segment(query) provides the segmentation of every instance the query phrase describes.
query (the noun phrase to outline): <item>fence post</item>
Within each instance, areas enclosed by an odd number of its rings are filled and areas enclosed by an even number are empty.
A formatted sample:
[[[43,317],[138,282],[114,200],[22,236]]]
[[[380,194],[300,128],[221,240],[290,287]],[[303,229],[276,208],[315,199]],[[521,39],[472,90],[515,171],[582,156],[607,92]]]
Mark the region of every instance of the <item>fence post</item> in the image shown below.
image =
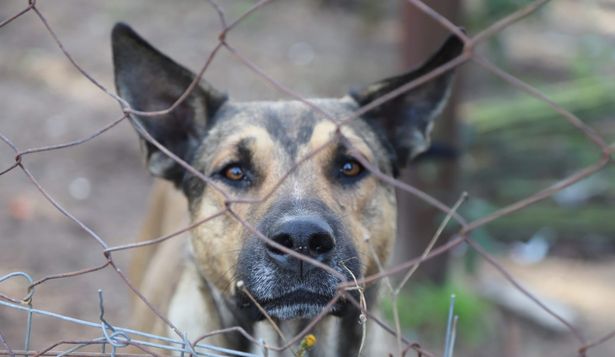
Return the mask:
[[[420,202],[414,196],[398,191],[398,236],[396,254],[392,259],[397,263],[407,261],[416,256],[427,246],[434,233],[441,213],[433,207]],[[400,48],[404,67],[411,68],[421,63],[438,48],[449,33],[436,21],[408,2],[403,2],[400,19],[402,31]],[[434,166],[434,170],[428,170],[424,167],[411,167],[401,172],[400,179],[449,203],[458,195],[457,183],[459,175],[458,165],[455,158],[428,165]],[[458,148],[458,124],[456,118],[457,95],[454,87],[447,107],[438,120],[434,134],[435,140]],[[436,282],[441,282],[445,279],[447,254],[423,263],[417,275],[418,279],[426,279]],[[423,1],[435,10],[456,23],[460,17],[461,7],[461,0],[438,1],[432,0]],[[455,87],[459,87],[459,78],[457,78]]]

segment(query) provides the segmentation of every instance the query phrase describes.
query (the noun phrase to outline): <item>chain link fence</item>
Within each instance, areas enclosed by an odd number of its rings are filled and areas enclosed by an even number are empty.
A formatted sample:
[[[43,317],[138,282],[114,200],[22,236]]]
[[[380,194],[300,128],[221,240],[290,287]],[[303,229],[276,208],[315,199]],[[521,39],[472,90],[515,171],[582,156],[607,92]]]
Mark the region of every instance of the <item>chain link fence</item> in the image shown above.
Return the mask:
[[[361,108],[351,116],[342,119],[336,118],[300,94],[277,81],[234,44],[230,35],[238,26],[266,8],[277,6],[275,1],[265,0],[255,2],[238,17],[230,20],[224,8],[227,3],[208,1],[212,11],[216,12],[219,22],[218,42],[205,60],[196,78],[181,97],[168,109],[156,112],[146,113],[136,111],[124,100],[90,74],[68,50],[35,0],[30,0],[22,10],[0,22],[0,31],[25,16],[36,16],[69,63],[99,91],[101,96],[109,96],[121,106],[114,121],[81,139],[50,146],[23,148],[16,145],[12,138],[0,132],[0,140],[13,152],[14,160],[8,167],[0,168],[0,177],[16,171],[21,172],[53,207],[97,243],[99,253],[105,258],[103,263],[86,269],[41,277],[36,280],[24,272],[13,272],[0,278],[0,284],[12,279],[23,279],[27,287],[27,296],[11,296],[0,294],[0,307],[22,312],[26,322],[23,347],[9,346],[3,337],[2,331],[7,326],[0,326],[0,355],[42,355],[122,356],[172,354],[210,356],[265,356],[272,351],[290,351],[297,355],[297,345],[305,344],[311,328],[327,314],[325,309],[300,334],[290,337],[284,345],[278,346],[250,335],[239,326],[210,333],[190,341],[185,334],[168,320],[164,313],[149,303],[118,266],[115,255],[120,251],[135,250],[171,239],[199,225],[223,215],[232,217],[265,241],[271,241],[238,215],[234,207],[240,204],[258,205],[279,187],[284,179],[298,167],[341,138],[341,128],[375,107],[470,61],[519,90],[543,102],[585,137],[587,145],[594,145],[597,154],[595,162],[554,184],[485,216],[472,220],[466,219],[457,211],[465,195],[452,207],[409,185],[384,174],[364,160],[360,163],[380,180],[442,211],[446,217],[426,250],[416,258],[391,267],[381,267],[380,273],[339,284],[337,293],[329,306],[343,297],[361,309],[363,318],[373,321],[397,339],[397,346],[390,346],[393,355],[434,356],[417,342],[408,340],[403,334],[400,326],[397,297],[421,263],[465,244],[502,274],[520,292],[561,323],[578,342],[577,354],[584,357],[595,347],[615,337],[615,330],[600,336],[588,336],[578,327],[556,312],[520,284],[499,261],[471,238],[472,231],[550,197],[566,188],[595,174],[611,164],[615,147],[580,119],[536,88],[508,73],[477,52],[476,48],[515,23],[519,23],[550,1],[546,0],[535,1],[513,12],[477,33],[469,34],[419,0],[402,1],[431,17],[449,32],[463,40],[464,50],[458,57]],[[186,99],[203,75],[207,73],[210,63],[224,51],[285,96],[298,100],[335,124],[340,135],[299,160],[267,196],[250,202],[238,201],[221,189],[220,193],[226,197],[225,208],[218,212],[175,233],[144,242],[119,245],[111,245],[85,222],[77,217],[49,192],[27,165],[29,159],[32,155],[45,152],[61,155],[61,151],[84,144],[106,133],[128,119],[129,114],[156,116],[168,113]],[[105,317],[104,291],[99,290],[99,321],[87,321],[35,308],[36,290],[52,280],[73,279],[79,276],[89,276],[101,270],[111,271],[119,277],[126,288],[143,301],[174,333],[173,337],[158,336],[113,325]],[[64,340],[34,351],[31,347],[33,320],[34,316],[43,316],[97,331],[99,337],[88,340]],[[347,293],[378,281],[382,282],[384,294],[392,300],[394,322],[392,326],[370,313],[362,303]],[[262,352],[257,354],[235,351],[207,344],[205,338],[213,335],[239,332]],[[176,156],[137,125],[137,129],[143,138],[200,179],[215,187],[209,178]],[[441,333],[446,336],[445,356],[453,356],[456,324],[452,302],[447,329]],[[458,223],[462,228],[443,244],[436,244],[450,219]],[[99,351],[83,352],[84,347],[99,346]],[[283,246],[276,247],[291,254],[295,252]],[[395,284],[392,277],[403,277]]]

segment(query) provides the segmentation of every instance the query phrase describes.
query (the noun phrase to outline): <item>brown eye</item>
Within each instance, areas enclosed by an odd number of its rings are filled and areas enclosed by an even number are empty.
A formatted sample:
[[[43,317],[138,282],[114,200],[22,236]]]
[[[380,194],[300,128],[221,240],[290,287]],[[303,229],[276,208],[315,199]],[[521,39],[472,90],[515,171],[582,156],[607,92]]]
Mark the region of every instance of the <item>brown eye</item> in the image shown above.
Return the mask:
[[[224,177],[229,180],[234,181],[239,181],[245,178],[245,173],[241,166],[237,165],[231,165],[224,170]]]
[[[349,160],[344,162],[341,167],[340,170],[343,175],[347,177],[354,177],[358,175],[363,171],[363,167],[357,162],[353,160]]]

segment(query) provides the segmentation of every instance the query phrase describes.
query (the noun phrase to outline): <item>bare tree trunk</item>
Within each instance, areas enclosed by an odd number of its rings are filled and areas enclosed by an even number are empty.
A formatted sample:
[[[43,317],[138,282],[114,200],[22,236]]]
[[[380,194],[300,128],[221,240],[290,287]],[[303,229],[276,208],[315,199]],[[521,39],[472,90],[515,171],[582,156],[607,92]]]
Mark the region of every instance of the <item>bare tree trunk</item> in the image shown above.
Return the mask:
[[[434,234],[441,218],[440,212],[407,193],[398,192],[398,236],[395,262],[402,262],[421,255]],[[419,65],[436,50],[448,35],[448,31],[436,21],[409,3],[402,6],[401,18],[403,31],[401,47],[405,66],[409,68]],[[446,160],[409,167],[401,173],[400,179],[431,194],[447,203],[453,202],[458,194],[457,181],[459,173],[457,160]],[[454,88],[447,108],[438,120],[434,135],[435,140],[457,148],[459,143],[458,135],[459,131],[456,115],[457,96]],[[425,262],[417,272],[417,278],[439,283],[445,279],[447,267],[447,255]],[[461,0],[438,1],[434,0],[424,0],[426,4],[455,23],[461,15]]]

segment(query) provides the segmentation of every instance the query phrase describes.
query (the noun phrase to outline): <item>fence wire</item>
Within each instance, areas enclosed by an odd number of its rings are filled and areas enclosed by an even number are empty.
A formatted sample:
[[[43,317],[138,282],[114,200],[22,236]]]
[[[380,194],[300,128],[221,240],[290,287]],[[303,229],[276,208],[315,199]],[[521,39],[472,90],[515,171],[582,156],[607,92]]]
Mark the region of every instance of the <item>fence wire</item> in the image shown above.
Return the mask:
[[[0,176],[16,170],[21,171],[51,205],[96,241],[105,260],[103,264],[82,270],[46,276],[35,281],[25,272],[16,272],[0,278],[0,284],[9,279],[22,278],[28,281],[28,294],[22,297],[0,295],[0,306],[24,312],[27,323],[22,350],[8,345],[0,330],[0,355],[69,356],[128,356],[170,354],[209,356],[254,356],[258,355],[205,344],[202,340],[212,335],[238,332],[260,349],[263,356],[272,351],[290,350],[309,335],[310,331],[326,314],[326,309],[309,323],[301,333],[288,339],[284,345],[276,346],[253,336],[239,326],[211,332],[192,341],[160,311],[148,301],[116,264],[113,253],[154,245],[175,237],[219,216],[226,215],[232,217],[262,240],[282,251],[328,271],[341,279],[335,298],[327,306],[331,306],[342,297],[350,301],[360,309],[362,318],[372,320],[397,338],[396,355],[405,355],[412,350],[420,356],[433,356],[416,342],[407,340],[402,334],[397,307],[397,296],[419,265],[464,243],[495,268],[517,289],[568,329],[578,342],[577,355],[583,356],[594,347],[615,338],[615,331],[590,339],[577,327],[554,311],[520,284],[512,274],[489,253],[470,237],[470,233],[487,224],[552,196],[556,193],[600,171],[611,163],[615,147],[580,119],[537,89],[505,71],[474,50],[477,46],[533,13],[550,1],[538,0],[513,12],[474,35],[469,35],[452,22],[419,0],[403,0],[431,18],[464,42],[464,51],[451,61],[362,107],[350,116],[340,119],[274,79],[230,42],[227,34],[254,13],[273,2],[269,0],[258,1],[235,20],[229,20],[223,6],[212,0],[207,1],[219,17],[220,29],[217,44],[203,64],[196,77],[176,102],[167,109],[154,112],[137,111],[124,99],[115,94],[85,70],[65,47],[35,0],[30,0],[22,10],[0,23],[0,30],[28,13],[36,16],[69,62],[100,91],[118,102],[121,114],[118,118],[82,139],[51,146],[24,148],[17,147],[9,137],[0,132],[0,140],[14,152],[14,163],[0,170]],[[468,62],[474,63],[505,82],[543,102],[586,137],[587,143],[595,146],[598,156],[595,162],[552,185],[483,217],[469,221],[456,211],[464,197],[453,207],[448,206],[425,192],[384,174],[358,155],[357,160],[377,178],[442,211],[447,217],[423,254],[409,261],[387,268],[374,256],[380,268],[378,273],[348,281],[340,273],[317,261],[309,258],[271,240],[239,215],[236,210],[237,205],[255,205],[264,201],[278,189],[285,179],[301,165],[342,137],[341,128],[372,109],[416,87]],[[167,114],[183,102],[197,85],[212,61],[220,51],[226,51],[246,67],[281,92],[301,102],[334,123],[338,135],[298,161],[264,197],[251,200],[235,199],[222,187],[175,155],[154,138],[138,123],[133,123],[143,138],[224,196],[225,208],[174,233],[143,242],[113,246],[68,210],[41,185],[36,177],[26,166],[28,156],[36,153],[61,150],[81,145],[105,133],[127,119],[129,115],[156,116]],[[51,312],[33,308],[36,287],[53,280],[86,275],[104,269],[114,271],[131,291],[148,306],[150,310],[174,332],[174,338],[155,335],[111,325],[104,317],[104,300],[102,290],[99,294],[100,319],[94,323]],[[32,318],[36,314],[78,325],[98,332],[99,337],[81,341],[59,341],[41,350],[31,350]],[[347,293],[381,280],[390,291],[393,303],[395,323],[392,327],[369,312],[363,301],[359,301]],[[452,304],[446,334],[445,357],[453,356],[456,322]],[[456,221],[462,228],[447,242],[436,246],[437,241],[449,219]],[[99,346],[100,352],[84,352],[79,350],[89,346]],[[400,274],[404,277],[396,287],[389,277]],[[125,352],[128,345],[136,348],[139,352]]]

